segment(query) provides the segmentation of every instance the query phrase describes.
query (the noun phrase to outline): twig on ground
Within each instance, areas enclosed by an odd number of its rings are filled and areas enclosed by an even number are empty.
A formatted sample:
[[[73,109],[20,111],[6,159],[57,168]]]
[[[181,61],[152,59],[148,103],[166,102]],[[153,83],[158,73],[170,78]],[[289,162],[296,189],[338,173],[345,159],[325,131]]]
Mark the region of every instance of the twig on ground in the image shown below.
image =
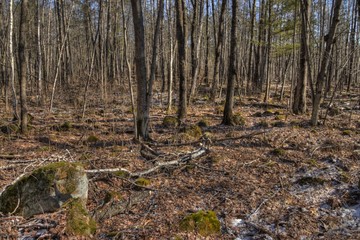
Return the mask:
[[[268,201],[273,198],[278,191],[275,191],[270,197],[263,200],[255,210],[256,211],[254,211],[246,218],[249,219],[251,220],[253,217],[254,216],[255,216],[264,204]]]

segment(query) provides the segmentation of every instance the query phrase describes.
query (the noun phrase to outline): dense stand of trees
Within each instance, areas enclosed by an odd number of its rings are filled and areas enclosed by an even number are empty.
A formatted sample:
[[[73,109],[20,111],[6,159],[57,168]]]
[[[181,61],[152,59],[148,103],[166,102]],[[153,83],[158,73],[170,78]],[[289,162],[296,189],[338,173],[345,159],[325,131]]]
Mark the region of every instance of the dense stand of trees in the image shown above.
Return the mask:
[[[258,95],[265,102],[275,99],[288,104],[290,110],[297,115],[312,111],[311,123],[318,124],[320,104],[325,97],[332,96],[335,91],[344,92],[359,91],[360,75],[360,40],[359,36],[360,4],[359,0],[204,0],[54,0],[2,0],[0,4],[0,81],[1,95],[7,109],[20,124],[22,132],[27,133],[28,99],[52,112],[60,96],[80,107],[84,116],[90,93],[96,93],[100,104],[105,107],[112,99],[114,91],[123,94],[131,93],[137,137],[148,139],[150,112],[154,92],[161,92],[169,112],[175,99],[178,105],[177,114],[181,120],[186,120],[187,108],[196,97],[199,89],[207,91],[210,101],[217,102],[226,93],[223,124],[232,124],[233,95]]]

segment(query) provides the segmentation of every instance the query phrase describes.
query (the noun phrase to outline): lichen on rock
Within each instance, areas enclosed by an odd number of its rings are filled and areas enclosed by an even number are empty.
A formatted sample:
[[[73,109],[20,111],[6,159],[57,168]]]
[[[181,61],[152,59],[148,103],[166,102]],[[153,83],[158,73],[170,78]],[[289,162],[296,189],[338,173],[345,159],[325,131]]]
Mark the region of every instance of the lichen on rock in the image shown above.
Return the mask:
[[[13,184],[7,187],[0,195],[0,212],[5,213],[14,213],[19,214],[25,217],[29,217],[38,214],[57,211],[64,203],[70,199],[75,198],[79,199],[85,203],[87,199],[88,191],[88,180],[84,169],[80,164],[64,162],[56,162],[39,168],[21,178]]]

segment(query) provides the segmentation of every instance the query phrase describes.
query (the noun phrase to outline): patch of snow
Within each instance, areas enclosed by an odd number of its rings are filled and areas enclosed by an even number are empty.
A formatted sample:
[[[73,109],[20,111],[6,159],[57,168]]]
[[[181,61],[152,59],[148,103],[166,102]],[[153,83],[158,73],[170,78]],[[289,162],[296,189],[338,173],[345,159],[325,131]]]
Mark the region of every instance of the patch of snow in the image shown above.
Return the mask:
[[[243,219],[233,219],[231,224],[233,228],[234,227],[240,227],[245,224]]]

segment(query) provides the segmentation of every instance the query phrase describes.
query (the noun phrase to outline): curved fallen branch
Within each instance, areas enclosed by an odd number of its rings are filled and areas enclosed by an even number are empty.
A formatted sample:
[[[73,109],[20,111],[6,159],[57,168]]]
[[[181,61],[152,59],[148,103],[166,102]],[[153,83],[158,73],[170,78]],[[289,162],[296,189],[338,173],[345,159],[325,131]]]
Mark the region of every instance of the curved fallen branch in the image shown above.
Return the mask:
[[[85,172],[89,174],[108,173],[112,173],[121,171],[125,172],[129,174],[129,177],[140,177],[146,175],[147,175],[160,169],[166,167],[174,165],[178,165],[182,164],[187,163],[193,159],[198,158],[204,155],[210,151],[206,148],[200,148],[178,159],[170,161],[164,162],[159,162],[153,167],[149,169],[143,171],[137,172],[132,172],[127,169],[123,168],[100,169],[98,169],[86,170]]]

